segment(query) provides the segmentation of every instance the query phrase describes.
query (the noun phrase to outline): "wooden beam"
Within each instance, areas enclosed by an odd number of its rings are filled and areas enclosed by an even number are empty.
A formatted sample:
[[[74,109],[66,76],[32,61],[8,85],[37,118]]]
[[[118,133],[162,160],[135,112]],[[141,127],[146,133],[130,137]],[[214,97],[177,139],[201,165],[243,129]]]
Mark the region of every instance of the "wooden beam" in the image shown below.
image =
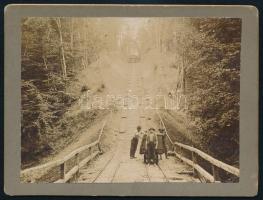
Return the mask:
[[[65,174],[64,179],[60,178],[60,179],[54,182],[55,183],[65,183],[67,182],[75,176],[75,174],[77,174],[80,168],[81,168],[87,163],[94,158],[99,154],[99,151],[97,151],[80,162],[79,165],[74,166],[70,171]]]
[[[217,167],[213,165],[211,165],[212,169],[213,176],[216,182],[217,181],[221,181],[221,179],[219,175],[219,171],[218,167]]]
[[[208,182],[212,183],[216,182],[215,181],[214,177],[201,167],[200,165],[196,164],[195,163],[194,167],[198,172],[198,174],[199,172],[201,176],[202,175]]]
[[[65,177],[65,162],[63,162],[60,166],[60,179],[64,179]]]
[[[51,168],[57,166],[58,166],[64,162],[70,159],[76,155],[76,154],[81,152],[97,144],[98,142],[98,140],[88,145],[86,145],[77,149],[68,155],[66,156],[62,159],[56,160],[57,161],[52,161],[42,165],[26,169],[22,171],[21,170],[21,175],[25,175],[30,173],[34,171],[37,171],[42,170],[46,168]]]
[[[203,152],[193,147],[176,142],[174,144],[178,146],[188,150],[192,152],[194,152],[198,155],[212,164],[226,171],[239,177],[240,171],[239,169],[227,164],[223,163],[223,162],[218,160]]]
[[[194,164],[194,162],[182,156],[177,153],[175,153],[177,157],[187,164],[191,166],[201,175],[209,182],[215,182],[214,177],[205,170],[199,165],[198,164]]]
[[[173,142],[168,134],[168,133],[165,126],[163,121],[158,111],[156,111],[157,114],[163,127],[164,127],[165,132],[170,142],[174,145],[176,145],[180,147],[180,149],[183,148],[190,151],[195,153],[204,159],[212,164],[212,165],[222,169],[238,177],[240,176],[240,170],[237,168],[222,162],[201,151],[200,150],[193,147],[176,142]]]
[[[194,152],[191,152],[191,153],[193,164],[197,164],[197,161],[196,156]],[[196,171],[194,167],[193,168],[193,175],[195,176],[196,175]]]

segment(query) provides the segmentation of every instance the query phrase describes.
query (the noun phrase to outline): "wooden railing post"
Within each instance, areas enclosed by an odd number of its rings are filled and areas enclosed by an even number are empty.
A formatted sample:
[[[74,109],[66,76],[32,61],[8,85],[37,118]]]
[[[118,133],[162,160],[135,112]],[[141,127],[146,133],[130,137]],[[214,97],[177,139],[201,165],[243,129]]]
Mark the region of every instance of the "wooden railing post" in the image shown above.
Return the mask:
[[[65,162],[63,162],[60,166],[60,179],[64,179],[65,177]]]
[[[74,178],[76,182],[79,175],[79,168],[80,168],[79,165],[79,153],[76,153],[75,156],[75,166],[77,166],[78,168],[76,173],[74,177]]]
[[[182,162],[181,156],[182,158],[182,148],[183,147],[179,146],[179,153],[180,159]]]
[[[176,145],[172,144],[172,152],[176,151],[175,150],[175,146]]]
[[[219,175],[219,171],[218,167],[217,167],[212,164],[211,167],[212,165],[212,171],[215,182],[220,182],[221,180]]]
[[[191,154],[192,154],[193,168],[193,176],[196,176],[197,174],[194,166],[195,166],[196,163],[197,165],[197,161],[195,153],[192,151]]]
[[[74,156],[76,156],[76,164],[78,167],[77,176],[79,172],[79,160],[80,162],[79,157],[79,153],[78,153]]]
[[[99,154],[102,154],[103,153],[101,147],[100,148],[100,143],[99,141],[97,145],[99,152]]]
[[[89,154],[90,156],[92,152],[91,151],[91,147],[88,148],[89,152]]]

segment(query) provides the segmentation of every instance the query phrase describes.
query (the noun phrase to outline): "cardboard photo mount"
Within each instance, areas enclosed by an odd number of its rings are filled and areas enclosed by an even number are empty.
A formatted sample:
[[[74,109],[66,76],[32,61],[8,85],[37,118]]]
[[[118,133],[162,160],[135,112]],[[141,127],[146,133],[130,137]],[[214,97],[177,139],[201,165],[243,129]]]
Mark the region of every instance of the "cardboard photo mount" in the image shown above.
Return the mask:
[[[258,189],[258,65],[259,51],[258,47],[259,35],[258,11],[256,7],[247,5],[215,5],[117,5],[70,5],[56,4],[50,5],[30,4],[12,4],[5,7],[5,75],[5,93],[4,97],[5,109],[4,162],[4,190],[7,195],[81,195],[134,196],[256,196]],[[64,184],[20,183],[19,175],[20,171],[21,133],[20,121],[21,103],[21,19],[29,16],[34,17],[200,17],[205,18],[209,17],[234,18],[242,18],[241,53],[240,99],[240,181],[237,183],[217,183],[213,184],[199,183],[122,183],[72,184],[68,183]]]

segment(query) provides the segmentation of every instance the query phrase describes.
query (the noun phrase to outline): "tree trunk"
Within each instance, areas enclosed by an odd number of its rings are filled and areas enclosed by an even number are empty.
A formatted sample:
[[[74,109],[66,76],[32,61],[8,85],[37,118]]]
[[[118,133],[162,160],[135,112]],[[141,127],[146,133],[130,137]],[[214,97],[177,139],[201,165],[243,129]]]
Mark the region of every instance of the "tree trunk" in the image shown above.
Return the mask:
[[[74,42],[73,44],[74,40],[74,28],[73,30],[74,26],[74,20],[75,19],[71,18],[71,28],[70,37],[70,41],[71,53],[73,53],[73,48]]]
[[[27,41],[24,48],[24,51],[23,56],[26,57],[27,57]]]
[[[85,46],[84,51],[84,55],[85,65],[85,69],[88,65],[88,47],[87,49],[88,45],[88,36],[86,31],[85,31],[87,26],[88,26],[87,22],[85,20],[84,22],[84,39],[85,43],[84,41]]]
[[[65,53],[63,44],[62,29],[61,22],[60,18],[56,18],[56,21],[58,29],[60,42],[60,54],[61,58],[62,74],[63,78],[66,78],[67,76],[67,69],[65,57]]]
[[[185,78],[185,55],[183,52],[182,61],[181,76],[181,90],[184,95],[185,91],[185,87],[184,89],[185,83],[184,84]]]
[[[44,64],[46,69],[48,69],[47,62],[45,55],[43,55],[43,58],[42,56]]]

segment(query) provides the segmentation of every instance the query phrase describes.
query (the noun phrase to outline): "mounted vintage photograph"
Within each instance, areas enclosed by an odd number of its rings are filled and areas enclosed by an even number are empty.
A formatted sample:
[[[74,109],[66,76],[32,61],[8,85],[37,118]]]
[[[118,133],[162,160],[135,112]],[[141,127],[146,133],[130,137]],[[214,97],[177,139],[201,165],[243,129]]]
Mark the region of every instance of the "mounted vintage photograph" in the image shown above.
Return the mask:
[[[20,183],[96,183],[185,182],[208,183],[239,183],[240,172],[239,168],[240,144],[239,140],[240,110],[240,71],[241,39],[242,18],[196,17],[23,17],[21,21],[21,160]]]

